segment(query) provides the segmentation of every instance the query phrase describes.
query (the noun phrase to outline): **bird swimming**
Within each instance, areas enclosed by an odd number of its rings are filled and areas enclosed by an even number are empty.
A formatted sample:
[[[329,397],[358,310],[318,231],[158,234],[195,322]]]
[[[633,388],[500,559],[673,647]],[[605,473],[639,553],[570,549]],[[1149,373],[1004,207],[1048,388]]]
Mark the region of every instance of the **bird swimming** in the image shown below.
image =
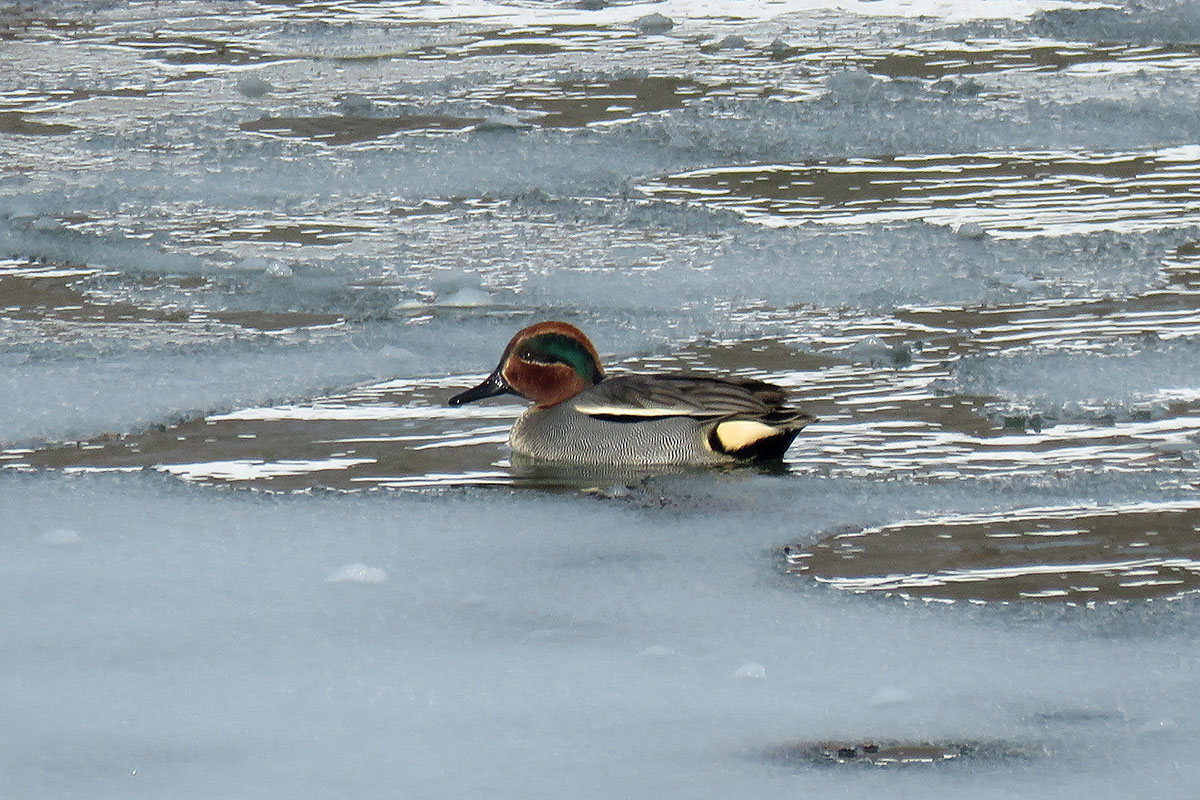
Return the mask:
[[[519,330],[507,345],[495,370],[480,384],[448,399],[452,407],[503,394],[515,394],[535,403],[512,426],[509,441],[514,452],[537,459],[578,464],[644,466],[711,465],[781,459],[801,429],[816,419],[797,409],[787,407],[787,391],[772,384],[752,379],[663,374],[605,376],[595,347],[579,329],[569,323],[547,320]]]

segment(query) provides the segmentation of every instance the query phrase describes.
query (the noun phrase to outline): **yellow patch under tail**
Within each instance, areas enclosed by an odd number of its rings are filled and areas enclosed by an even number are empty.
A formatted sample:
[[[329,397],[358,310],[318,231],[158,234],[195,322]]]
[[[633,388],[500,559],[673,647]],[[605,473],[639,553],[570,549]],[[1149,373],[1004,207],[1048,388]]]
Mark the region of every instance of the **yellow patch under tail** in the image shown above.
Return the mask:
[[[715,429],[715,435],[722,450],[729,453],[735,453],[762,440],[779,435],[780,431],[778,427],[752,420],[727,420],[719,423]]]

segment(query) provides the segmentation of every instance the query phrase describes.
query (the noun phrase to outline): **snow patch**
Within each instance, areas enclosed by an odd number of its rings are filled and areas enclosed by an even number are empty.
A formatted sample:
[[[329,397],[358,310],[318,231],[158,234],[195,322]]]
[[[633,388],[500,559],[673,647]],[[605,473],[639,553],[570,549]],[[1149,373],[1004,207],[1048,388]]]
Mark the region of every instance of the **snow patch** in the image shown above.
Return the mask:
[[[334,571],[326,578],[327,582],[336,583],[382,584],[388,580],[388,573],[384,569],[367,565],[362,563],[353,563],[344,566]]]
[[[892,686],[881,686],[871,697],[869,702],[872,707],[877,708],[887,708],[905,704],[911,701],[912,697],[910,693],[902,689]]]
[[[75,531],[67,528],[55,528],[45,532],[41,538],[44,543],[55,546],[68,546],[78,544],[82,542],[81,536]]]
[[[748,661],[739,666],[734,672],[734,677],[739,680],[761,680],[766,678],[766,667],[760,663]]]

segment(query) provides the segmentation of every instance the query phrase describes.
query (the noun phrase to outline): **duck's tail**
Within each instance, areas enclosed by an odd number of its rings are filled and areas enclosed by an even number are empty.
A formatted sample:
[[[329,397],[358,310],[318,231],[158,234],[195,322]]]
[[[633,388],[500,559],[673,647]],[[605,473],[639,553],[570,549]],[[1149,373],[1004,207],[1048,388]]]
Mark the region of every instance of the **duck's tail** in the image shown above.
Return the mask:
[[[788,448],[802,429],[817,418],[797,410],[780,410],[763,417],[753,418],[731,418],[715,423],[709,434],[709,442],[714,451],[724,453],[739,459],[753,461],[782,459]]]

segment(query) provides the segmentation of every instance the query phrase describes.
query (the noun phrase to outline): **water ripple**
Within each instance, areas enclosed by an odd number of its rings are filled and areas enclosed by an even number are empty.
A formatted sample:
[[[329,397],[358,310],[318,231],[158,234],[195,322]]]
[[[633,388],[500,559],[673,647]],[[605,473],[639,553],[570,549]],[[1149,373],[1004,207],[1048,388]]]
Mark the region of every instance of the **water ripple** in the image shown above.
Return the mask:
[[[1132,232],[1200,224],[1200,147],[1186,146],[1137,153],[1019,152],[948,155],[916,155],[706,168],[666,176],[638,187],[650,197],[734,211],[753,222],[770,226],[800,225],[811,222],[841,225],[870,225],[916,220],[955,227],[972,224],[998,238],[1077,234],[1105,230]]]

